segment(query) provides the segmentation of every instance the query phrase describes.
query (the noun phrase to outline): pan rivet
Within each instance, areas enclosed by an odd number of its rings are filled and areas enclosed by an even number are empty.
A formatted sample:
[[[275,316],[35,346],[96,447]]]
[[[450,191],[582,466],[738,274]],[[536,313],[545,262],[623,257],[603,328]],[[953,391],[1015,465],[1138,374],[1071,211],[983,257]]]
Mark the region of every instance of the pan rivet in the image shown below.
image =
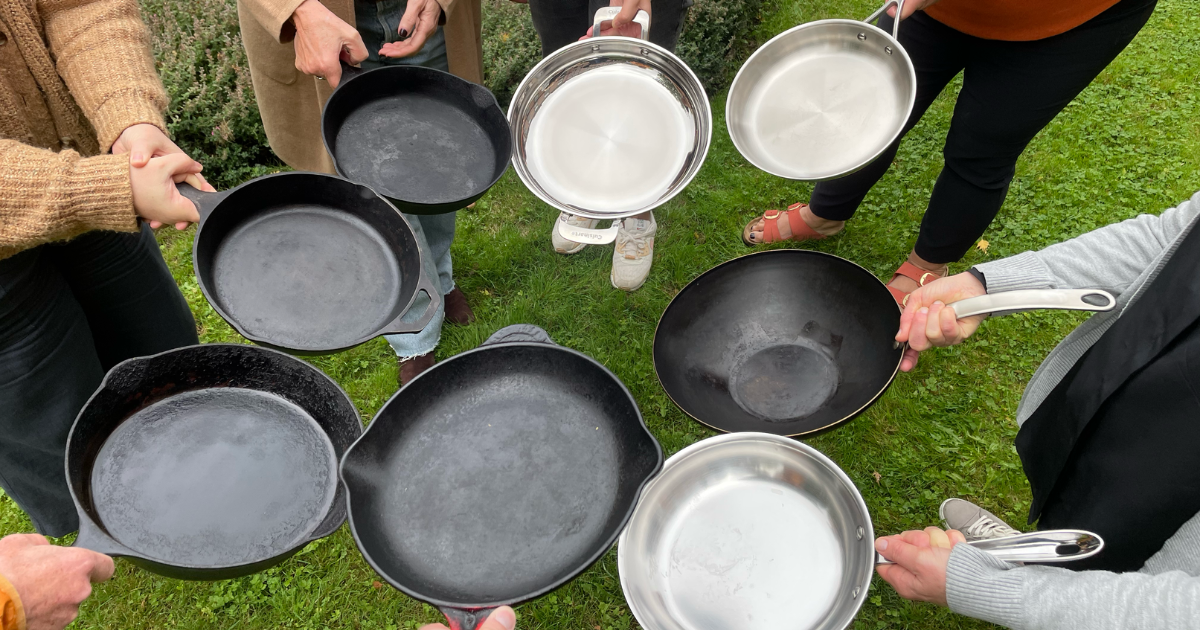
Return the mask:
[[[862,527],[857,528],[857,536],[858,540],[862,540],[864,535],[864,531]]]
[[[892,48],[890,46],[886,46],[885,49],[884,49],[887,54],[891,55],[893,52]]]
[[[645,48],[641,48],[640,51],[643,56],[647,56],[651,53],[650,52],[649,50]]]
[[[865,41],[866,37],[867,37],[865,33],[860,32],[857,36],[857,38],[861,41]]]
[[[592,51],[594,52],[598,52],[600,50],[600,46],[598,45],[593,45],[592,47]]]
[[[860,587],[856,587],[852,592],[852,598],[857,598],[860,592]]]

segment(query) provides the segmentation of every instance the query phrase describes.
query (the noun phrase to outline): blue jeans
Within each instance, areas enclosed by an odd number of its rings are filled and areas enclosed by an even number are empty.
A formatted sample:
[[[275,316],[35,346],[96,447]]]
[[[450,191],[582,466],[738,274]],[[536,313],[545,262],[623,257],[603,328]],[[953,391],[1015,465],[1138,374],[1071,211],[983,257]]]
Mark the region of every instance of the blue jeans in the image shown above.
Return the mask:
[[[399,24],[406,7],[406,0],[355,0],[356,26],[370,55],[361,65],[365,69],[372,69],[388,65],[415,65],[449,71],[444,32],[439,27],[416,55],[404,58],[379,57],[378,50],[385,43],[398,41]],[[454,289],[450,249],[454,234],[456,212],[436,215],[404,215],[412,226],[426,262],[426,272],[432,276],[436,275],[443,296]],[[444,306],[439,308],[426,328],[417,334],[387,335],[387,339],[401,360],[433,351],[439,340],[444,317]],[[423,313],[429,301],[424,294],[420,294],[405,320],[413,321]]]

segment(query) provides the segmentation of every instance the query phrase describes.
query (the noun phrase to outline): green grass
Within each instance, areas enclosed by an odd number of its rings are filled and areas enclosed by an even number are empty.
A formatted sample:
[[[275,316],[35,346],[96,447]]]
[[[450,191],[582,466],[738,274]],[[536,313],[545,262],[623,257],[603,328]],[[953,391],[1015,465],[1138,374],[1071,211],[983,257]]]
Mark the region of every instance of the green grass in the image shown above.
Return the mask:
[[[526,322],[542,326],[560,343],[585,352],[609,366],[633,391],[651,429],[668,454],[713,433],[685,417],[664,395],[652,371],[651,348],[655,323],[673,295],[698,274],[716,264],[750,251],[740,243],[740,227],[756,212],[807,198],[810,187],[764,175],[735,152],[724,129],[722,93],[713,95],[715,140],[705,167],[689,189],[657,213],[660,225],[654,269],[645,287],[630,295],[613,290],[607,281],[612,249],[592,247],[571,258],[553,255],[547,240],[556,213],[529,194],[511,172],[473,209],[460,213],[454,251],[457,279],[480,317],[473,326],[446,328],[437,354],[443,358],[474,347],[503,325]],[[1128,50],[1035,140],[1022,159],[1007,202],[987,235],[988,252],[973,251],[959,266],[1038,248],[1143,212],[1160,212],[1200,190],[1200,103],[1200,21],[1190,0],[1162,0],[1154,17]],[[914,373],[900,376],[887,395],[857,420],[834,432],[809,440],[843,467],[865,495],[879,533],[935,524],[937,504],[946,496],[971,496],[1016,524],[1023,524],[1030,494],[1013,447],[1015,409],[1026,380],[1053,345],[1082,319],[1076,314],[1033,313],[992,320],[965,346],[928,354]],[[344,529],[275,569],[250,578],[214,583],[189,583],[158,578],[119,561],[116,579],[99,587],[82,609],[80,628],[411,628],[439,618],[434,610],[379,584]],[[956,88],[953,84],[904,144],[890,173],[876,186],[845,233],[811,247],[852,259],[884,278],[900,263],[916,236],[921,214],[941,163],[940,152]],[[518,609],[522,629],[635,628],[621,593],[613,552],[566,587]],[[395,391],[396,362],[385,341],[376,340],[346,353],[312,360],[344,387],[368,419]],[[904,602],[877,580],[855,628],[988,628],[929,605]],[[193,308],[205,342],[240,340],[201,298],[190,268],[191,233],[162,232],[163,252]],[[756,36],[760,42],[800,21],[833,16],[862,18],[875,8],[872,2],[843,0],[766,1]],[[7,498],[0,498],[0,533],[32,530],[29,523]],[[502,518],[504,505],[491,507]]]

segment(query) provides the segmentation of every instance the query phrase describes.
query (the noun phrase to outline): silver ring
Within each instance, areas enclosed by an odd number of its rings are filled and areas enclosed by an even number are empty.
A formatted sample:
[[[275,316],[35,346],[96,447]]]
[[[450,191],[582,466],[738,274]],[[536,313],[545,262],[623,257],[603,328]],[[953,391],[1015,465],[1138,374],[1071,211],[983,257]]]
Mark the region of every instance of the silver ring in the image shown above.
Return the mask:
[[[316,79],[319,80],[324,81],[326,80],[325,77],[318,75],[316,75]]]

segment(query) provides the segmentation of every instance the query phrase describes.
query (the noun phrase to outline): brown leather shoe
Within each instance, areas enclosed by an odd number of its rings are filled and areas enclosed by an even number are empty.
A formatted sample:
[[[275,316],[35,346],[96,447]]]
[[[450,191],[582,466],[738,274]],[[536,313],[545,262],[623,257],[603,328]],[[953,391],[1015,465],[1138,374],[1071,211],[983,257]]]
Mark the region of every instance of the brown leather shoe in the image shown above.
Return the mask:
[[[435,353],[431,352],[413,357],[406,360],[399,360],[398,380],[401,387],[403,386],[434,365],[436,362]]]
[[[466,325],[475,321],[475,316],[467,301],[464,293],[456,286],[452,291],[444,296],[445,320],[456,325]]]

